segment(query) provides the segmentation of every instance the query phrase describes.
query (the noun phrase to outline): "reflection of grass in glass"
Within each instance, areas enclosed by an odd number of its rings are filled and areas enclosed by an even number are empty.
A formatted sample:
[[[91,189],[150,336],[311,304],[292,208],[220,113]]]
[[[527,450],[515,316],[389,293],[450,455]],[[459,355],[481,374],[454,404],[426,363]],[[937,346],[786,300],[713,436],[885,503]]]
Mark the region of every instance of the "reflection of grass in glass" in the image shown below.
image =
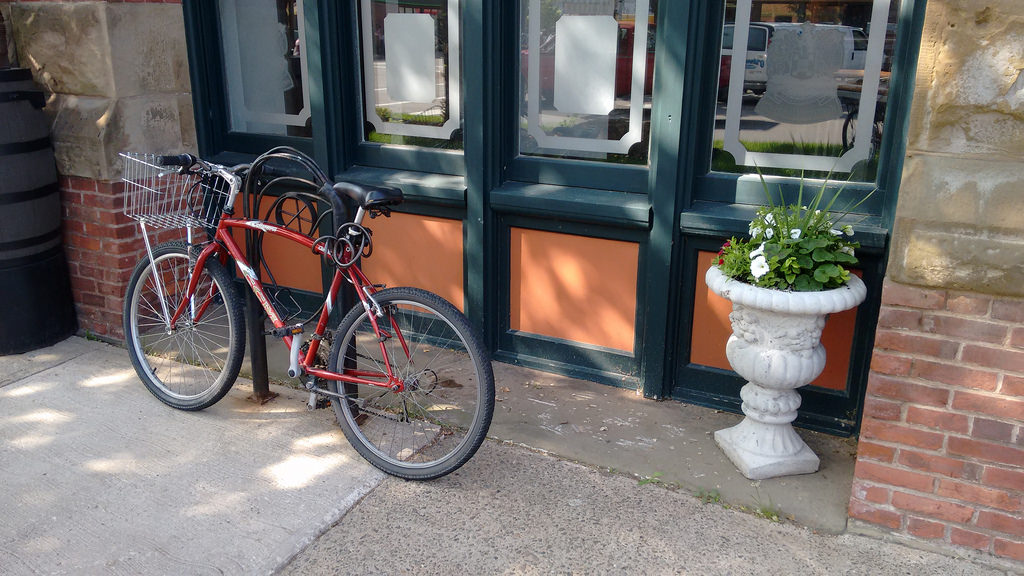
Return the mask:
[[[460,131],[456,131],[450,140],[444,140],[424,137],[384,134],[374,131],[370,131],[367,137],[367,141],[376,143],[415,146],[427,148],[461,150],[463,146]],[[386,122],[392,122],[412,125],[441,126],[448,120],[443,113],[401,113],[397,114],[385,107],[376,107],[375,111],[380,118]]]
[[[376,107],[375,110],[378,116],[386,122],[396,122],[406,124],[437,126],[443,125],[447,119],[443,114],[437,113],[433,114],[419,113],[404,113],[396,114],[386,107]]]
[[[743,142],[744,147],[751,152],[781,154],[794,154],[820,156],[837,158],[843,154],[843,146],[836,144],[781,142]],[[737,173],[741,174],[758,172],[754,166],[738,166],[730,153],[722,149],[724,141],[716,139],[713,143],[711,170],[716,172]],[[827,178],[835,175],[827,171],[812,171],[796,169],[761,167],[760,172],[764,175],[771,175],[813,178]],[[878,154],[876,150],[868,162],[861,162],[855,165],[851,181],[873,181],[877,172],[878,162]]]
[[[382,144],[392,144],[414,146],[429,148],[440,149],[459,150],[463,149],[463,143],[459,134],[453,134],[454,140],[443,140],[423,137],[405,136],[385,134],[379,133],[375,131],[371,131],[367,137],[367,141]]]
[[[642,125],[641,141],[633,144],[625,154],[609,153],[599,157],[574,154],[574,149],[559,150],[554,148],[539,149],[532,136],[526,133],[526,119],[521,121],[520,146],[521,151],[530,156],[571,159],[577,159],[587,161],[595,161],[613,164],[638,165],[647,165],[649,158],[649,146],[650,124],[646,119]],[[620,118],[609,121],[603,117],[597,117],[596,122],[606,122],[607,134],[596,139],[594,131],[579,130],[592,125],[583,118],[576,116],[562,120],[558,125],[553,127],[549,124],[541,125],[542,129],[551,136],[560,137],[575,137],[594,140],[619,140],[625,135],[629,127],[629,122]]]
[[[605,161],[609,163],[633,165],[646,165],[648,161],[646,153],[646,149],[644,149],[642,154],[633,155],[629,154],[624,155],[618,154],[609,154],[605,160]]]
[[[632,152],[628,154],[607,154],[603,158],[597,159],[589,157],[582,157],[574,156],[571,150],[563,153],[551,153],[529,152],[528,156],[570,159],[577,159],[585,161],[596,161],[613,164],[636,165],[646,165],[648,161],[645,147],[642,150],[634,155]],[[648,143],[642,142],[646,145]]]

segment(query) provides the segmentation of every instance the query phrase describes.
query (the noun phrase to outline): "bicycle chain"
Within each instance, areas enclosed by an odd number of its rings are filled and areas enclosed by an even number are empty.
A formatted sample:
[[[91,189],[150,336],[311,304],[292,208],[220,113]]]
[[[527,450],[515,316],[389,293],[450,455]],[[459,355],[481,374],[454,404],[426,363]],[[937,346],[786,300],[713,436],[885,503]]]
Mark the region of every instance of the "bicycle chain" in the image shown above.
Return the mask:
[[[312,367],[315,368],[326,370],[329,362],[329,351],[332,345],[333,339],[332,331],[327,330],[322,338]],[[305,341],[300,348],[300,354],[304,357],[308,352],[312,338]]]

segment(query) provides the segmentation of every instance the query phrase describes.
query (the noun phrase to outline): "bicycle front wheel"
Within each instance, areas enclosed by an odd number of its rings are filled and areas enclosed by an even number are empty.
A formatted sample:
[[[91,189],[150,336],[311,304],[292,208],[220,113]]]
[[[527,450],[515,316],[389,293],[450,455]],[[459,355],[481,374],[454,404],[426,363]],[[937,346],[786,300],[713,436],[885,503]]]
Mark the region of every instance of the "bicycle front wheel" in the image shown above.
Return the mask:
[[[330,382],[329,389],[343,396],[332,400],[332,405],[345,435],[356,450],[371,463],[389,474],[407,479],[426,480],[445,475],[463,465],[479,448],[489,428],[494,406],[493,373],[489,356],[472,326],[454,306],[435,294],[414,288],[392,288],[374,294],[380,309],[367,311],[360,303],[345,316],[335,335],[328,364],[333,371],[383,383],[388,382],[388,370],[403,382],[405,390],[398,392],[377,386]],[[378,324],[380,335],[374,330],[373,320]]]
[[[198,279],[195,294],[174,326],[168,327],[164,313],[172,314],[185,296],[192,268],[187,245],[182,242],[170,242],[153,248],[153,264],[146,258],[139,262],[132,275],[125,298],[124,327],[126,342],[133,366],[147,388],[164,403],[181,410],[201,410],[217,402],[228,392],[237,377],[244,354],[245,338],[243,308],[226,269],[213,258],[208,260]]]

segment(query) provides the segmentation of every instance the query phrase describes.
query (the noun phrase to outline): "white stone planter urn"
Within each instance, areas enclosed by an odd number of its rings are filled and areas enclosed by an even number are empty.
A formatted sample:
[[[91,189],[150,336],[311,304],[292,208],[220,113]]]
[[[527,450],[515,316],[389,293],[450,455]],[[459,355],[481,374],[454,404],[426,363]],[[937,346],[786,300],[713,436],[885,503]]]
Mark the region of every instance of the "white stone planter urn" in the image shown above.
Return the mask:
[[[749,382],[741,389],[742,409],[745,417],[737,426],[715,432],[715,441],[745,477],[756,480],[780,476],[810,473],[818,471],[819,459],[791,426],[802,400],[796,389],[811,382],[822,373],[826,360],[826,352],[820,341],[827,315],[856,307],[866,298],[866,288],[860,278],[851,275],[849,282],[840,288],[816,292],[790,292],[761,288],[729,278],[713,265],[706,274],[706,282],[710,290],[732,302],[730,318],[733,333],[727,342],[727,357],[733,369]]]

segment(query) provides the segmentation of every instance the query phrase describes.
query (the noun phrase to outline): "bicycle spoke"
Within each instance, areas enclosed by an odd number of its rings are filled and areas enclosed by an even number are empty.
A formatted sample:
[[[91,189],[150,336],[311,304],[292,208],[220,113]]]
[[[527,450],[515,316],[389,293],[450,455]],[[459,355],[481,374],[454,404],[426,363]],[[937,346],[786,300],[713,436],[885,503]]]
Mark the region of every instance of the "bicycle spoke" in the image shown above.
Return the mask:
[[[349,314],[335,344],[348,353],[332,352],[332,361],[341,364],[347,359],[360,373],[379,372],[382,379],[389,366],[395,377],[404,382],[404,390],[397,392],[374,390],[366,386],[339,385],[347,399],[334,405],[346,433],[363,455],[385,470],[402,476],[431,477],[439,470],[459,466],[458,459],[475,450],[489,421],[493,395],[489,365],[485,377],[481,375],[482,365],[473,358],[470,349],[480,354],[477,340],[467,341],[468,325],[463,318],[459,328],[432,306],[446,306],[446,313],[457,319],[460,313],[438,297],[412,289],[399,288],[381,292],[377,299],[387,313],[378,326],[389,334],[381,346],[368,314],[359,309]],[[411,294],[408,300],[397,294]]]
[[[234,345],[232,335],[237,329],[227,307],[227,297],[207,268],[202,270],[196,289],[197,294],[218,294],[216,301],[202,300],[207,306],[201,319],[193,319],[194,306],[186,300],[186,291],[190,278],[191,262],[182,245],[179,252],[168,251],[157,258],[154,266],[141,267],[130,309],[126,315],[130,322],[125,332],[132,335],[132,347],[136,352],[144,380],[162,400],[178,407],[202,406],[210,397],[215,401],[227,391],[237,373],[237,365],[241,360],[242,346]],[[184,311],[169,331],[163,312],[164,304],[172,314],[182,302]],[[163,305],[156,290],[157,280],[162,281]],[[228,282],[226,272],[220,269],[220,283]]]
[[[359,344],[358,339],[355,344],[361,347],[364,353],[361,357],[369,359],[373,362],[375,369],[383,375],[387,375],[387,369],[380,363],[384,360],[379,361],[374,357],[374,353],[380,353],[380,350],[373,335],[372,326],[367,326],[368,330],[362,333],[367,335],[365,339],[370,340],[371,338],[375,348],[372,350],[364,344]]]

